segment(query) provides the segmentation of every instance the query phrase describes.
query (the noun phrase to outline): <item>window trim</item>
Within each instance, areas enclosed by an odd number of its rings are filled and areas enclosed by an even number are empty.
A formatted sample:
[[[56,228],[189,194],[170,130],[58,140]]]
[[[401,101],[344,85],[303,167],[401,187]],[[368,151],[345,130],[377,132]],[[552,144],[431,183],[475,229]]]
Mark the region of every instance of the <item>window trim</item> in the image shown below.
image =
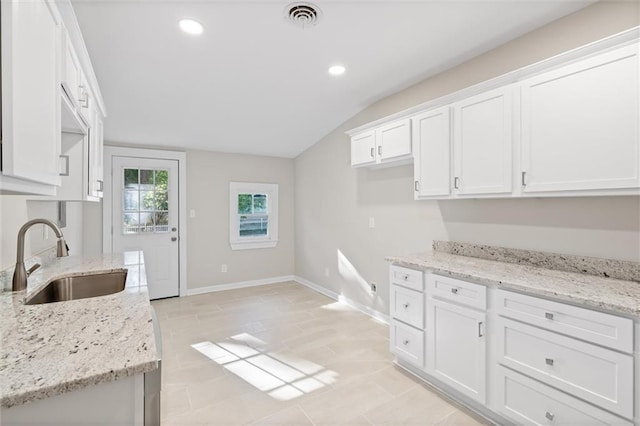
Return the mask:
[[[278,184],[257,183],[241,182],[230,182],[229,201],[229,215],[230,245],[233,250],[272,248],[277,246],[278,240]],[[267,206],[267,214],[269,219],[267,236],[253,237],[240,237],[238,205],[238,194],[248,193],[251,194],[262,193],[267,194],[268,199]]]

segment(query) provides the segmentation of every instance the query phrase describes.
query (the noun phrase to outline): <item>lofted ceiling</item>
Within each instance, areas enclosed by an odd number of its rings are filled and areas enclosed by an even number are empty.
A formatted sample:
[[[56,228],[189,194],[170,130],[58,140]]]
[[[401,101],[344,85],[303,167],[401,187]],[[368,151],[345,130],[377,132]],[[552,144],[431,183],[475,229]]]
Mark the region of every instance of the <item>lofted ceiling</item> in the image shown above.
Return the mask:
[[[582,8],[594,1],[483,0],[405,1],[314,1],[322,13],[318,25],[302,29],[285,19],[285,8],[291,1],[201,1],[125,0],[103,1],[75,0],[73,4],[107,108],[105,139],[111,142],[287,157],[295,157],[345,121],[372,103],[434,74],[482,53],[545,24]],[[178,28],[178,21],[186,16],[204,24],[204,32],[199,36],[185,34]],[[333,64],[343,64],[348,70],[340,77],[330,76],[326,70]]]

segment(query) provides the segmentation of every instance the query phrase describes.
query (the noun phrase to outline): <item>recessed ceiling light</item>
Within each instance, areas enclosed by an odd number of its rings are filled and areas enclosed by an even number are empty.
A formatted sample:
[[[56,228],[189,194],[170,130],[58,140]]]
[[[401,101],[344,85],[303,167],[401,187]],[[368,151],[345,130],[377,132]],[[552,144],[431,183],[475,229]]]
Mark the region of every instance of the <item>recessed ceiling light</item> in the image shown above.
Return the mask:
[[[346,69],[344,66],[340,65],[333,65],[335,66],[331,66],[328,70],[329,74],[334,75],[332,76],[337,76],[341,75],[345,73]]]
[[[183,19],[179,21],[180,28],[185,32],[189,34],[197,35],[203,33],[203,28],[202,24],[192,19]]]

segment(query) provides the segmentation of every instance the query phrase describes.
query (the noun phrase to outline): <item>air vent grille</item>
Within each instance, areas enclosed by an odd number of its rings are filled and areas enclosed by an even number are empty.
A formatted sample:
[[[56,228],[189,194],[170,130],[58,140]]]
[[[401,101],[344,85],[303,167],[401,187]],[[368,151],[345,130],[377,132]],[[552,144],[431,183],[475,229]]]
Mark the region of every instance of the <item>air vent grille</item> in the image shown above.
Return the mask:
[[[317,6],[306,2],[298,2],[287,5],[285,9],[285,14],[287,19],[294,24],[303,28],[311,27],[317,25],[321,16],[321,11]]]

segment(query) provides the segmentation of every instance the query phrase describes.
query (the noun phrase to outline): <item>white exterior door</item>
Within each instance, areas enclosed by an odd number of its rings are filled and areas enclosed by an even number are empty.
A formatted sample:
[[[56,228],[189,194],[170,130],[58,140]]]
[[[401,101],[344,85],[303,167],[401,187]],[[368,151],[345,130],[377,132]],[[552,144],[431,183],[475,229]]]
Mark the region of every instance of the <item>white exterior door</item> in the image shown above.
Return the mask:
[[[112,166],[112,252],[119,252],[133,250],[142,250],[144,254],[144,261],[150,298],[154,299],[179,296],[179,286],[178,177],[178,161],[172,160],[114,156]]]

